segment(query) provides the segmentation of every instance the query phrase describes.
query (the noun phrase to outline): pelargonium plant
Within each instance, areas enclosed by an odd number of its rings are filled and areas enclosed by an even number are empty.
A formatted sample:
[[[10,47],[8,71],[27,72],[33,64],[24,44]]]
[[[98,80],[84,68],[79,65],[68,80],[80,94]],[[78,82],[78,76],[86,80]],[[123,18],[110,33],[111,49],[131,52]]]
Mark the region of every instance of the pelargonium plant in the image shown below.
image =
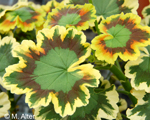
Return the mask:
[[[150,64],[150,6],[146,6],[142,12],[144,18],[143,19],[138,15],[137,10],[139,6],[138,0],[110,0],[64,0],[60,3],[54,0],[50,1],[44,5],[37,5],[26,0],[19,0],[14,6],[0,6],[0,84],[2,89],[0,89],[0,118],[9,115],[12,120],[14,118],[11,116],[17,114],[19,108],[17,103],[23,94],[25,94],[25,101],[32,110],[36,120],[99,120],[114,119],[116,120],[127,119],[136,120],[134,119],[146,120],[150,119]],[[96,35],[92,38],[88,39],[87,30]],[[16,100],[15,94],[20,95]],[[103,71],[107,72],[109,74],[103,74]]]

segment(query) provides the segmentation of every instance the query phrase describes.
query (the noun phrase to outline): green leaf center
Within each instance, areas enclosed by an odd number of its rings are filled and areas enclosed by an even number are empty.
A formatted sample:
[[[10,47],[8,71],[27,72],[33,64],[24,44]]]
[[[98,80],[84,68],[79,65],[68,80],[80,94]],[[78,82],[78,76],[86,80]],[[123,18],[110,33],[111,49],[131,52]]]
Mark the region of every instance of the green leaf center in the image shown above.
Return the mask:
[[[95,6],[96,10],[96,15],[98,16],[103,15],[104,17],[105,18],[114,14],[119,14],[120,13],[118,3],[117,5],[117,0],[93,0],[93,5]]]
[[[25,22],[25,21],[32,18],[32,16],[31,12],[32,12],[34,11],[26,7],[23,7],[19,9],[11,12],[8,14],[15,17],[14,18],[17,16],[19,16],[19,19],[20,17],[23,22]],[[12,19],[11,21],[13,21]]]
[[[130,30],[126,28],[125,29],[125,25],[123,26],[118,24],[114,27],[110,28],[107,32],[111,35],[113,36],[113,38],[105,41],[107,47],[113,48],[122,47],[126,47],[126,44],[129,39],[130,39],[130,35],[132,34]]]
[[[55,90],[56,92],[61,91],[62,91],[65,93],[66,93],[71,90],[74,85],[76,81],[80,80],[83,76],[81,75],[77,75],[78,70],[72,72],[68,72],[68,68],[75,62],[79,60],[78,59],[77,56],[75,52],[68,49],[63,49],[58,47],[54,47],[56,48],[50,50],[47,54],[47,55],[40,58],[40,61],[35,61],[36,66],[37,65],[35,70],[34,71],[33,76],[32,76],[37,83],[41,86],[41,89],[47,90]]]
[[[75,25],[81,20],[80,15],[76,14],[67,14],[66,16],[62,16],[60,20],[58,22],[59,25],[66,27],[66,25]]]

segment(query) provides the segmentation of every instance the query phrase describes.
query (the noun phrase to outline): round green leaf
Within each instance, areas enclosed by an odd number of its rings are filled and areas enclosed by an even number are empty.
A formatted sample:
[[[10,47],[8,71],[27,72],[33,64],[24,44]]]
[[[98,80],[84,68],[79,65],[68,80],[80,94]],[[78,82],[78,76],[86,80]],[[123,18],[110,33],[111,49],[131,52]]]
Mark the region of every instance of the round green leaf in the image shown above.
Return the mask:
[[[41,85],[41,89],[50,90],[52,89],[58,92],[62,90],[64,93],[68,93],[72,88],[76,81],[77,81],[83,77],[81,74],[81,76],[77,75],[78,69],[77,71],[69,72],[68,73],[68,69],[74,62],[78,61],[77,55],[72,51],[71,51],[68,49],[63,49],[56,47],[47,53],[47,56],[44,56],[40,58],[40,61],[35,61],[36,66],[37,64],[36,68],[33,73],[33,76],[37,76],[39,77],[35,77],[36,84],[37,83]],[[41,81],[44,80],[45,82]],[[54,57],[51,57],[52,56]],[[50,61],[52,62],[49,62]],[[49,80],[50,79],[52,80]]]
[[[130,35],[132,34],[130,30],[126,28],[125,29],[125,25],[121,25],[117,24],[116,26],[109,29],[108,33],[112,35],[113,38],[109,40],[106,40],[105,44],[106,42],[106,47],[114,48],[121,47],[126,47],[126,44],[129,39],[130,39]]]
[[[30,13],[35,12],[33,10],[26,7],[23,7],[14,11],[10,11],[9,14],[10,15],[14,17],[14,18],[18,16],[20,17],[23,22],[25,22],[27,20],[32,18],[32,14]],[[13,20],[12,19],[12,21],[13,21]]]
[[[134,0],[134,1],[132,0],[132,2],[129,0],[93,0],[93,5],[95,6],[96,10],[96,14],[97,16],[101,16],[106,19],[108,17],[112,15],[119,14],[122,12],[127,13],[131,13],[131,12],[135,14],[137,14],[136,9],[137,11],[138,5],[138,0]]]
[[[67,24],[72,25],[76,25],[81,19],[79,15],[77,14],[67,14],[66,16],[62,16],[62,17],[58,22],[58,24],[62,26],[66,26]],[[70,18],[71,18],[71,19],[70,20]]]
[[[84,106],[88,104],[88,100],[90,96],[87,86],[90,87],[94,87],[98,86],[99,82],[100,75],[99,71],[93,68],[93,65],[89,64],[85,64],[79,65],[82,63],[90,56],[91,49],[89,43],[86,42],[86,38],[83,32],[71,28],[67,29],[61,26],[56,26],[51,29],[46,28],[40,31],[37,36],[37,44],[30,40],[24,40],[20,46],[16,47],[13,51],[13,55],[19,58],[19,63],[8,67],[4,76],[4,82],[7,87],[11,87],[11,93],[21,94],[26,93],[26,101],[30,107],[47,106],[51,101],[54,105],[55,111],[60,114],[60,116],[64,117],[68,115],[72,115],[75,111],[77,107]]]

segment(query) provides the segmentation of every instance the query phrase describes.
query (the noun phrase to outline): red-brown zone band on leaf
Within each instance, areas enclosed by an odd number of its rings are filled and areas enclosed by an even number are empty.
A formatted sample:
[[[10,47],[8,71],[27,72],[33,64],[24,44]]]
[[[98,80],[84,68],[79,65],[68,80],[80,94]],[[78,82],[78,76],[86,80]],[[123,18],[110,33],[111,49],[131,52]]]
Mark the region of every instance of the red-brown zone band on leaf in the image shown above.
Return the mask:
[[[4,21],[2,24],[2,26],[8,26],[6,27],[10,26],[9,27],[15,24],[16,23],[16,19],[15,21],[10,21],[5,18],[7,17],[3,17],[2,19],[1,17],[2,21]]]
[[[81,35],[75,35],[74,38],[71,38],[71,37],[73,33],[73,32],[71,29],[68,33],[68,34],[64,39],[63,41],[62,41],[58,32],[58,35],[56,30],[52,39],[48,39],[45,35],[44,38],[45,36],[43,43],[41,47],[44,49],[45,53],[45,54],[50,50],[56,48],[54,47],[59,47],[63,49],[65,49],[69,48],[69,50],[74,51],[76,54],[78,58],[85,54],[86,52],[86,48],[83,46],[82,46],[80,42],[81,42]],[[68,36],[69,34],[70,36],[70,37]]]
[[[138,26],[133,22],[135,21],[129,18],[125,18],[127,19],[123,20],[118,17],[118,18],[113,19],[111,22],[107,23],[103,23],[104,25],[103,30],[107,31],[106,30],[110,31],[108,30],[113,27],[114,27],[118,24],[123,26],[124,25],[126,26],[124,27],[130,30],[132,34],[131,33],[130,38],[127,42],[125,47],[121,47],[113,48],[107,47],[105,43],[105,40],[100,38],[99,41],[99,46],[103,46],[103,51],[111,53],[109,54],[112,55],[116,53],[121,52],[122,54],[126,54],[126,53],[131,55],[135,53],[134,49],[134,45],[138,44],[139,43],[144,43],[150,36],[150,34],[143,30],[142,31],[140,27],[139,29]]]
[[[26,26],[30,26],[31,24],[32,23],[37,21],[39,16],[40,16],[40,13],[39,13],[35,11],[34,12],[30,12],[31,16],[32,15],[31,19],[25,20],[27,21],[21,22],[20,20],[18,21]]]
[[[23,26],[30,27],[31,25],[31,23],[27,23],[27,20],[26,22],[22,22],[19,18],[18,20],[20,24],[21,23]]]
[[[124,6],[125,0],[117,0],[117,2],[116,2],[119,8],[120,14],[121,12],[126,13],[131,13],[132,12],[132,8],[127,7],[129,6]]]
[[[32,18],[27,20],[26,19],[26,23],[31,23],[36,21],[40,15],[38,12],[33,12],[29,14],[32,14]]]
[[[35,75],[34,74],[34,70],[35,70],[37,66],[35,63],[35,61],[40,61],[40,59],[42,56],[46,56],[49,51],[50,50],[56,48],[54,47],[58,47],[64,49],[68,48],[73,51],[77,54],[78,58],[84,55],[86,52],[85,48],[80,44],[80,42],[79,37],[81,40],[81,35],[75,35],[74,38],[68,37],[73,35],[73,30],[70,30],[68,33],[69,36],[66,36],[64,40],[62,41],[59,34],[57,30],[55,30],[54,35],[52,39],[48,39],[43,33],[40,34],[42,34],[44,38],[43,43],[41,46],[45,52],[43,53],[42,51],[42,53],[37,50],[38,51],[30,49],[32,48],[27,49],[30,50],[24,54],[21,53],[16,51],[18,55],[23,57],[25,61],[26,67],[21,70],[23,71],[16,71],[12,73],[11,73],[9,77],[17,76],[16,80],[17,80],[19,84],[18,83],[17,87],[23,89],[29,88],[32,89],[33,92],[37,92],[33,94],[30,96],[35,98],[32,98],[32,102],[30,103],[34,103],[33,100],[36,101],[39,99],[48,97],[49,93],[56,93],[58,98],[62,100],[63,99],[65,103],[64,104],[68,103],[66,102],[71,102],[75,101],[75,99],[85,96],[83,91],[81,90],[79,86],[85,83],[89,83],[91,84],[96,82],[96,80],[91,78],[93,77],[85,74],[81,80],[77,81],[73,87],[72,86],[72,90],[67,93],[65,93],[62,91],[57,92],[57,93],[53,90],[43,90],[39,84],[34,81],[36,77],[39,77]],[[61,96],[66,96],[65,98]],[[84,79],[87,78],[89,79]],[[85,102],[84,100],[83,103]],[[69,97],[70,96],[72,97]]]
[[[36,54],[34,51],[30,50],[30,55],[33,57],[29,57],[25,55],[25,60],[29,61],[31,61],[26,63],[27,67],[23,68],[21,72],[19,74],[18,72],[16,73],[18,77],[17,76],[18,83],[22,83],[17,86],[17,87],[21,86],[21,88],[25,89],[27,86],[27,88],[31,88],[33,92],[37,92],[36,93],[31,95],[32,99],[32,101],[37,101],[40,97],[40,99],[43,98],[47,97],[49,94],[50,93],[56,93],[60,104],[62,104],[65,106],[62,109],[64,109],[66,104],[69,102],[70,103],[74,103],[75,99],[80,98],[86,97],[84,93],[80,88],[80,85],[87,83],[91,84],[96,82],[96,81],[94,78],[92,81],[92,76],[87,75],[85,74],[83,78],[75,83],[75,84],[72,88],[68,93],[64,93],[63,91],[55,92],[55,90],[43,90],[39,84],[34,81],[34,77],[36,77],[37,76],[31,77],[31,76],[36,68],[35,59],[36,61],[40,60],[40,57],[45,55],[41,53],[40,54]],[[85,101],[81,101],[84,103],[85,103]],[[29,54],[28,52],[27,54]],[[64,103],[61,103],[62,102]]]
[[[56,14],[51,16],[51,22],[50,20],[49,25],[53,26],[52,27],[56,25],[58,25],[58,21],[63,17],[61,16],[66,16],[68,14],[79,14],[81,19],[76,25],[73,26],[80,26],[84,24],[84,22],[85,22],[90,19],[90,13],[91,15],[90,11],[85,11],[84,9],[80,8],[72,8],[68,7],[70,8],[63,8],[56,13]]]

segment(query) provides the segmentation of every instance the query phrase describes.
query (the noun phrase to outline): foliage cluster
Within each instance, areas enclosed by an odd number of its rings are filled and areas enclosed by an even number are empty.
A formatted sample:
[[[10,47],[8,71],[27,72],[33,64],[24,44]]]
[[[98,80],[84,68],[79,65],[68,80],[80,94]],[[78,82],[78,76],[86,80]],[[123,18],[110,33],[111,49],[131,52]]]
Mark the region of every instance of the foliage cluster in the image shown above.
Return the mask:
[[[114,119],[119,120],[124,118],[133,120],[137,119],[144,120],[150,120],[150,113],[150,60],[150,5],[145,7],[142,12],[144,18],[141,21],[141,17],[137,15],[137,10],[139,5],[138,0],[64,0],[60,3],[54,0],[49,1],[46,5],[37,5],[26,0],[19,0],[14,6],[0,6],[0,84],[7,92],[0,90],[0,118],[7,114],[11,115],[17,113],[17,102],[24,93],[26,96],[25,100],[33,111],[36,120],[95,120]],[[92,31],[96,36],[88,42],[85,33],[87,29]],[[108,70],[110,74],[105,78],[100,74],[101,70]],[[132,103],[130,105],[122,96],[122,94],[126,95]],[[14,98],[14,94],[20,95],[16,101]],[[120,85],[116,86],[117,81]]]

